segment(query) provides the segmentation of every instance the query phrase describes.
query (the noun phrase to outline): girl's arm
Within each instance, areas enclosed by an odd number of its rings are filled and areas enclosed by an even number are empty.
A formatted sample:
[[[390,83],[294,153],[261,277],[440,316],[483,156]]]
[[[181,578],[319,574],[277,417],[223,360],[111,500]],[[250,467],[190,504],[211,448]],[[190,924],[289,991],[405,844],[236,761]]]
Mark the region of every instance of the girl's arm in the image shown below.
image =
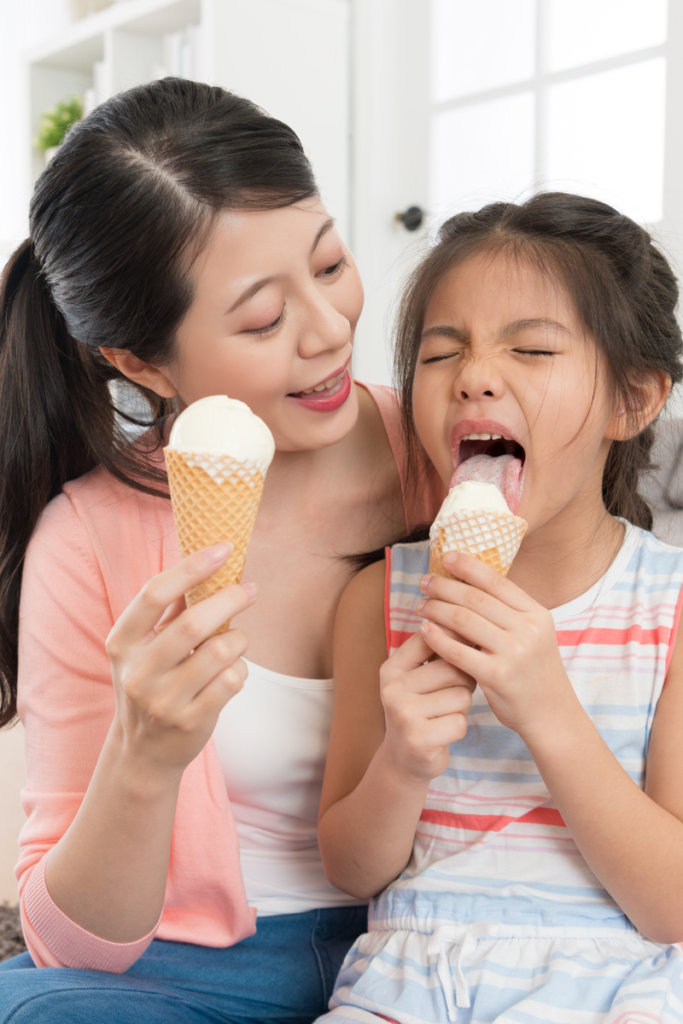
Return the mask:
[[[439,776],[448,761],[448,744],[462,738],[466,730],[466,716],[471,700],[472,681],[439,659],[424,665],[432,652],[417,634],[387,661],[383,605],[386,562],[369,566],[351,581],[341,600],[336,619],[334,645],[334,712],[321,801],[318,836],[325,871],[333,885],[359,898],[368,898],[382,889],[402,871],[410,857],[414,835],[431,778]]]
[[[529,749],[549,791],[577,845],[591,869],[634,925],[653,942],[672,943],[683,941],[683,675],[683,638],[678,635],[663,693],[659,701],[651,733],[644,793],[627,775],[580,704],[562,665],[551,615],[512,583],[465,554],[447,565],[460,579],[429,577],[422,614],[432,621],[423,629],[431,649],[476,677],[499,721],[518,732]],[[455,630],[478,648],[459,643],[452,635]]]

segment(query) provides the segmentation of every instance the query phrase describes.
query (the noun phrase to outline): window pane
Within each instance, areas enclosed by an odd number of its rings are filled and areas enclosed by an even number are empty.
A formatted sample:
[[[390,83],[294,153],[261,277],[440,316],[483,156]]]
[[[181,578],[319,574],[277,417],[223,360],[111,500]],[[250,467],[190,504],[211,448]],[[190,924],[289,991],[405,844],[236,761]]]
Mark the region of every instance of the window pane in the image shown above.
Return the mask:
[[[657,58],[649,61],[555,86],[549,90],[548,152],[544,187],[559,188],[600,198],[641,222],[654,223],[662,218],[664,156],[665,58]]]
[[[431,0],[432,101],[439,102],[528,79],[534,75],[535,27],[535,4],[533,0]]]
[[[547,35],[546,50],[547,70],[555,71],[665,43],[667,31],[667,0],[538,0],[543,3],[547,21]]]
[[[517,200],[528,195],[533,184],[534,162],[534,99],[531,91],[509,98],[478,104],[436,114],[432,120],[430,213],[440,221],[453,213],[469,209],[477,209],[486,203],[496,200]]]

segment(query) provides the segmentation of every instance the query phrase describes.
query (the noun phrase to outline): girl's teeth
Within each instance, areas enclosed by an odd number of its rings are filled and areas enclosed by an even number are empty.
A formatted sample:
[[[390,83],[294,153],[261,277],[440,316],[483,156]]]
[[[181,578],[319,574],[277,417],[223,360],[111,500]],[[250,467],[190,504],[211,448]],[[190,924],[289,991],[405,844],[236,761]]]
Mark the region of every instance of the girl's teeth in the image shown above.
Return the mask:
[[[503,439],[503,436],[498,434],[480,433],[471,433],[463,436],[460,440],[492,440]]]

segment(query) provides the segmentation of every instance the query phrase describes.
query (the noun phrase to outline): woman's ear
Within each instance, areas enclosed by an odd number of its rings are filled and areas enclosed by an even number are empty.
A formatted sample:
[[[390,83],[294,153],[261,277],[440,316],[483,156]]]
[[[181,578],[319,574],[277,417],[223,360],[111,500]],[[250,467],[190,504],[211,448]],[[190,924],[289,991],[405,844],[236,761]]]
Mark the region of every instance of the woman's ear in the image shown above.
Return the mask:
[[[671,391],[672,384],[670,376],[659,371],[649,371],[633,374],[630,386],[630,403],[620,400],[608,426],[606,438],[610,440],[627,440],[636,435],[653,422],[661,411]]]
[[[99,352],[123,374],[132,381],[153,391],[163,398],[172,398],[178,394],[178,390],[171,381],[167,372],[144,361],[126,349],[104,348],[100,347]]]

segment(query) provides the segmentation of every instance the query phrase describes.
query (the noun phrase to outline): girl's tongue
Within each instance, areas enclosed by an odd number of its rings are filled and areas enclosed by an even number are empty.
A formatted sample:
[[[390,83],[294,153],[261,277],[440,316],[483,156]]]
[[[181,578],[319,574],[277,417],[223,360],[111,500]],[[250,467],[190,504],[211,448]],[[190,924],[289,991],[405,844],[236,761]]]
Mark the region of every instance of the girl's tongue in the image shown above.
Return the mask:
[[[450,488],[467,481],[476,481],[494,484],[500,491],[505,499],[510,510],[513,514],[517,513],[522,487],[522,460],[512,455],[502,455],[494,457],[482,453],[471,457],[459,465],[450,482]]]

